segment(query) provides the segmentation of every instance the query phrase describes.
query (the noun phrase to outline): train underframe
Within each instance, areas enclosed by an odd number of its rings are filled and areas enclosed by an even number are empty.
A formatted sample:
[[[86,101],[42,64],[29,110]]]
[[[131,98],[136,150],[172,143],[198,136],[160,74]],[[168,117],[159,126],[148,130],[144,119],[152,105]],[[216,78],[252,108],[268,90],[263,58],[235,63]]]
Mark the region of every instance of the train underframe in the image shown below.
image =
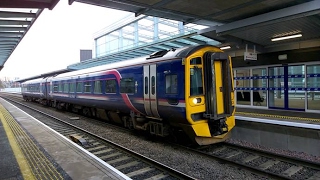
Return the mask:
[[[229,138],[230,134],[229,132],[221,132],[214,137],[200,137],[196,135],[194,130],[192,126],[187,124],[171,124],[163,120],[160,121],[151,117],[147,117],[132,111],[130,114],[117,111],[109,111],[104,109],[84,106],[63,102],[37,98],[33,97],[23,96],[23,100],[37,102],[43,105],[50,106],[59,110],[64,110],[72,112],[81,114],[88,117],[92,117],[100,119],[120,125],[121,125],[129,129],[133,129],[146,132],[153,136],[168,137],[172,140],[172,139],[177,142],[190,143],[201,145],[204,145],[216,143],[224,141]],[[216,128],[222,130],[225,126],[225,120],[222,120],[218,122],[217,121],[210,125],[211,129]]]

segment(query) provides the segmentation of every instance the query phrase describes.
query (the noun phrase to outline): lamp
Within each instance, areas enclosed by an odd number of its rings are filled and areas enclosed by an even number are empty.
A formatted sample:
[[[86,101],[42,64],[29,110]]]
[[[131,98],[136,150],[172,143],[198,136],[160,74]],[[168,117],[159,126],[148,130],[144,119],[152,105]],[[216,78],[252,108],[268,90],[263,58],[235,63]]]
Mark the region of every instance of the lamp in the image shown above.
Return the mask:
[[[222,50],[228,49],[232,48],[230,46],[227,46],[219,48]]]
[[[285,36],[271,39],[271,41],[278,41],[288,39],[302,37],[302,34],[297,34],[295,35]]]

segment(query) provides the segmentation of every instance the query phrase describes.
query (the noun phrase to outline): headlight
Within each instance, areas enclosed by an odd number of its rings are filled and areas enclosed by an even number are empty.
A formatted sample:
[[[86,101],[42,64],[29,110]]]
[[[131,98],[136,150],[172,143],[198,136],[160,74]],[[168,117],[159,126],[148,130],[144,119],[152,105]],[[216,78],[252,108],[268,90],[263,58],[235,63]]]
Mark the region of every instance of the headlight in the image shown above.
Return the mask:
[[[195,104],[201,103],[201,98],[194,98],[193,101],[194,105]]]

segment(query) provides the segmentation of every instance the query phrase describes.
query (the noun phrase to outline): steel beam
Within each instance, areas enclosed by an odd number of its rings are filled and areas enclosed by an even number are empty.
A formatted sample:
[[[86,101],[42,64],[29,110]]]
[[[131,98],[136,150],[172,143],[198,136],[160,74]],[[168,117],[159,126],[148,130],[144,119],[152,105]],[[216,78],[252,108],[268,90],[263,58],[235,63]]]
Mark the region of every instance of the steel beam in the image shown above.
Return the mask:
[[[35,8],[42,9],[47,8],[51,10],[52,10],[59,1],[59,0],[44,1],[40,1],[18,0],[1,0],[0,3],[0,7],[5,8]]]
[[[0,36],[3,37],[20,37],[24,34],[21,32],[0,32]]]
[[[263,26],[270,24],[273,24],[298,18],[303,17],[314,15],[320,13],[320,0],[316,0],[290,7],[274,11],[256,16],[237,21],[219,26],[214,27],[215,30],[218,35],[223,35],[229,33],[229,31],[237,30],[243,28],[247,28],[248,26],[252,26],[256,27]]]
[[[0,27],[0,32],[3,31],[25,31],[28,29],[25,27],[2,27],[4,26]]]
[[[0,20],[0,25],[30,25],[31,23],[31,21],[27,21],[15,20]]]
[[[0,11],[0,18],[34,18],[36,17],[36,13],[32,13],[18,12],[12,12],[4,11]]]

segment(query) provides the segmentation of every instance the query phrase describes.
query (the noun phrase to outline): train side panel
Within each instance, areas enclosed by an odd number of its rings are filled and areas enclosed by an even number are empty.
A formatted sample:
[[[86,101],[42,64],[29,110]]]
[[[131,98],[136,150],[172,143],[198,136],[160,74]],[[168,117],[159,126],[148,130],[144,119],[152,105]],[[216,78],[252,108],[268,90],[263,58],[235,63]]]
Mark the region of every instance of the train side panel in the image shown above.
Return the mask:
[[[28,98],[36,97],[45,100],[49,105],[57,108],[70,110],[116,122],[130,128],[147,131],[151,134],[159,136],[167,136],[172,133],[183,132],[193,141],[201,145],[211,144],[226,140],[235,124],[234,115],[235,109],[234,105],[233,82],[231,59],[218,48],[207,45],[196,46],[157,52],[149,57],[144,57],[118,63],[61,74],[53,77],[47,78],[47,82],[31,81],[26,83],[27,90],[22,93]],[[40,86],[35,94],[32,89],[33,86]]]
[[[170,61],[161,62],[158,66],[158,102],[159,108],[158,108],[161,118],[165,119],[170,120],[169,123],[187,123],[186,119],[185,102],[184,98],[185,94],[185,89],[184,91],[185,83],[183,59],[179,58],[180,59],[174,59]]]

